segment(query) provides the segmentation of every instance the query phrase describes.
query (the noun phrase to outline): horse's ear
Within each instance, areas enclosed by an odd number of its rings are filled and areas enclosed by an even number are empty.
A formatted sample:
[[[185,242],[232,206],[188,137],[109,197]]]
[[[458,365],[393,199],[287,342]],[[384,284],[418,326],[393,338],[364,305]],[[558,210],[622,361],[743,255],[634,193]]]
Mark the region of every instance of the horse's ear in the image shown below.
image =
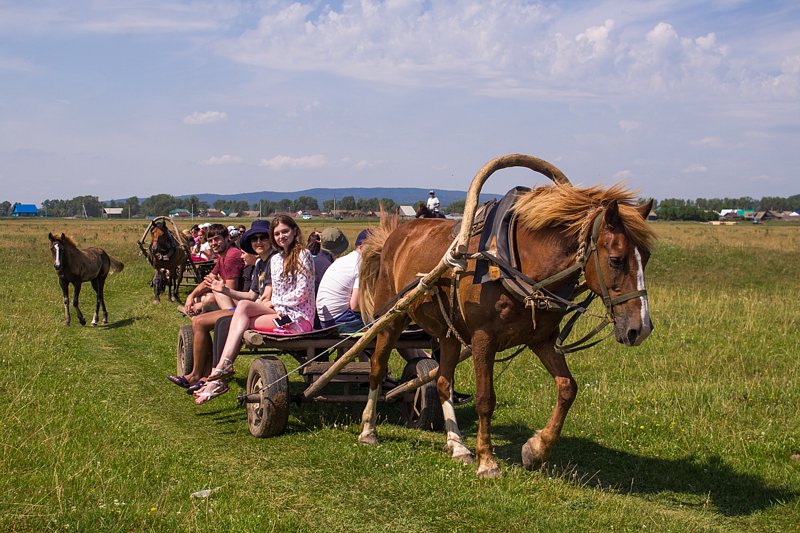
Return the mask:
[[[619,210],[618,204],[616,200],[612,200],[607,206],[604,216],[604,220],[606,225],[612,228],[619,227],[620,223]]]
[[[64,233],[62,231],[60,238],[62,241],[66,238]]]
[[[644,205],[640,206],[637,208],[639,212],[643,219],[647,220],[648,215],[649,215],[653,208],[654,203],[654,199],[651,198],[649,202]]]
[[[55,239],[50,231],[48,234],[48,237],[51,242],[55,240]]]

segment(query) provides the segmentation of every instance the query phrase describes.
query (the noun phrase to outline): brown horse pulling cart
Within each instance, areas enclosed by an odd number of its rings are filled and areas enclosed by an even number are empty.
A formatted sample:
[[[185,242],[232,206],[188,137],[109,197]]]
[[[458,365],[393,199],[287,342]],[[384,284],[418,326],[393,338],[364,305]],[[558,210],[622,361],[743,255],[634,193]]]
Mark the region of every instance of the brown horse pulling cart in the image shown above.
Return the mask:
[[[151,284],[154,291],[154,303],[159,303],[162,291],[167,290],[171,302],[179,299],[179,287],[183,282],[187,272],[191,272],[194,284],[202,283],[203,278],[211,271],[214,265],[214,261],[193,262],[190,247],[171,218],[161,216],[152,219],[137,243],[141,252],[147,259],[154,269],[154,276]]]
[[[644,273],[654,236],[644,220],[652,205],[637,206],[634,194],[620,186],[574,188],[560,170],[539,158],[515,153],[490,161],[472,178],[462,222],[418,219],[402,224],[382,216],[381,227],[374,231],[362,251],[360,291],[362,314],[381,308],[371,326],[339,358],[313,378],[301,397],[308,400],[323,396],[325,387],[347,371],[364,349],[371,349],[370,386],[358,441],[367,445],[377,443],[377,401],[411,393],[434,378],[444,419],[447,446],[454,460],[471,463],[476,459],[464,443],[456,421],[452,397],[453,373],[458,362],[472,355],[476,379],[476,409],[479,419],[476,451],[479,477],[494,477],[501,474],[491,448],[490,427],[496,402],[492,372],[498,352],[519,346],[530,348],[553,378],[558,398],[548,422],[522,446],[522,462],[527,469],[538,468],[548,457],[560,434],[567,414],[577,394],[577,385],[569,370],[564,354],[597,344],[592,337],[611,324],[615,341],[628,346],[637,346],[652,332]],[[388,356],[401,340],[405,329],[412,321],[440,343],[440,367],[418,372],[415,377],[384,394]],[[531,189],[518,188],[509,192],[507,206],[502,202],[477,216],[479,194],[484,183],[496,170],[522,166],[549,177],[555,184]],[[248,380],[247,392],[241,398],[268,419],[284,396],[273,392],[276,387],[286,387],[282,372],[271,372],[266,377]],[[598,327],[575,343],[565,343],[576,317],[583,315],[594,297],[600,298],[606,310]],[[262,375],[263,358],[251,365],[250,376]],[[561,329],[561,321],[571,312],[576,314]],[[583,301],[575,300],[581,293],[589,294]],[[483,217],[482,230],[473,225]]]

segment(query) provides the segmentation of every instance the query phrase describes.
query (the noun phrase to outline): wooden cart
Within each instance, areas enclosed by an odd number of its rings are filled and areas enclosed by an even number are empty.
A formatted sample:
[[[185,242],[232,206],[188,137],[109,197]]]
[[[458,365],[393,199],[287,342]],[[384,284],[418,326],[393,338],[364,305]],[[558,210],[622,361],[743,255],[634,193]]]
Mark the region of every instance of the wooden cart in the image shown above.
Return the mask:
[[[246,392],[239,398],[246,405],[249,431],[255,437],[266,437],[280,434],[286,429],[291,401],[301,402],[302,396],[291,397],[286,366],[277,355],[290,355],[299,365],[298,371],[307,386],[312,385],[334,365],[327,358],[342,355],[360,339],[359,335],[339,334],[334,327],[329,329],[296,336],[265,334],[250,330],[244,333],[242,353],[260,356],[251,363],[248,374]],[[421,357],[407,360],[400,381],[389,378],[384,382],[384,394],[380,399],[401,402],[401,412],[407,426],[411,428],[439,430],[443,427],[443,416],[435,384],[429,380],[422,386],[400,393],[392,394],[399,386],[436,372],[439,364],[432,358]],[[347,364],[330,381],[323,394],[314,397],[313,401],[344,402],[364,402],[369,381],[370,362],[366,361],[355,361]],[[190,324],[180,327],[177,348],[177,371],[180,376],[191,372],[193,364],[193,332]],[[439,344],[424,332],[418,329],[404,332],[397,344],[397,348],[423,349],[433,351]],[[374,348],[374,340],[366,349]]]

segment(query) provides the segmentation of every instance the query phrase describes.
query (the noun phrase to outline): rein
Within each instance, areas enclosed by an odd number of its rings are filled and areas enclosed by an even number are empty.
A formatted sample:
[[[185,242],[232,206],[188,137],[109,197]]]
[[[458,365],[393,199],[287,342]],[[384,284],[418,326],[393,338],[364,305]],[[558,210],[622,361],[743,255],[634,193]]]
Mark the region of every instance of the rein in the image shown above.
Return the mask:
[[[538,282],[527,276],[503,260],[485,251],[473,255],[483,258],[495,264],[512,278],[507,281],[516,285],[511,292],[522,298],[526,306],[531,308],[532,320],[535,329],[536,325],[535,310],[549,310],[562,309],[567,310],[567,314],[574,313],[567,321],[556,340],[555,349],[558,353],[565,354],[589,348],[599,343],[610,335],[591,341],[597,335],[608,325],[614,322],[613,306],[648,294],[645,289],[629,292],[614,298],[610,297],[608,288],[603,278],[597,244],[604,213],[603,210],[595,216],[589,238],[579,248],[577,262],[572,266]],[[570,299],[562,297],[547,289],[547,286],[577,274],[578,279],[584,276],[586,267],[593,255],[601,291],[601,297],[605,307],[605,315],[594,329],[575,342],[564,344],[578,319],[588,312],[588,307],[597,296],[590,292],[585,299],[577,303]],[[581,286],[579,282],[573,286],[572,293]]]
[[[572,353],[592,347],[611,335],[610,333],[598,339],[591,340],[614,321],[613,307],[629,300],[647,295],[646,289],[632,291],[611,299],[606,283],[603,278],[597,243],[604,214],[602,209],[594,218],[588,239],[581,244],[578,251],[576,263],[569,267],[538,282],[524,274],[504,260],[486,251],[480,251],[473,254],[465,255],[464,259],[484,259],[494,264],[509,275],[507,288],[530,308],[534,329],[536,325],[535,310],[566,310],[566,314],[572,314],[561,330],[555,344],[556,352],[562,354]],[[600,323],[591,331],[576,341],[564,344],[579,318],[588,313],[588,308],[597,295],[591,292],[580,302],[560,296],[545,287],[577,274],[578,280],[584,277],[587,264],[593,255],[601,291],[601,298],[605,307],[605,315],[601,317]],[[445,311],[440,292],[434,287],[426,287],[431,297],[438,296],[440,311],[448,324],[448,336],[453,333],[463,345],[467,345],[453,325],[453,314],[456,306],[451,303],[449,316]],[[422,282],[416,279],[404,287],[373,315],[380,316],[401,297]],[[580,293],[583,284],[578,281],[573,286],[570,294]],[[455,300],[456,283],[454,275],[451,291],[451,299]],[[513,283],[514,287],[508,286]]]

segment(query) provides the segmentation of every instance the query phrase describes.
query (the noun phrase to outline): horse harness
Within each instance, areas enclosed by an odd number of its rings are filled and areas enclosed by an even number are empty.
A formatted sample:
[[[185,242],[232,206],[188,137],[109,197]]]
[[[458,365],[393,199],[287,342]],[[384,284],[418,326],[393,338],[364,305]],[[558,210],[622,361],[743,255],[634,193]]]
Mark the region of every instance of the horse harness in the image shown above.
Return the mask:
[[[597,335],[608,325],[614,322],[613,306],[648,294],[645,288],[611,298],[602,273],[597,243],[604,216],[604,209],[599,209],[592,222],[590,231],[579,246],[574,265],[538,282],[521,272],[516,249],[515,232],[517,217],[513,207],[520,195],[530,189],[518,187],[513,189],[500,201],[491,201],[479,208],[471,235],[481,234],[478,252],[467,255],[463,259],[476,259],[474,282],[478,283],[499,280],[512,295],[531,309],[532,324],[536,328],[536,311],[561,311],[572,315],[561,330],[555,344],[556,351],[562,354],[571,353],[591,347],[604,340],[607,336],[591,341]],[[586,266],[593,255],[605,311],[600,322],[594,329],[576,341],[564,344],[578,319],[588,311],[588,307],[597,295],[591,291],[581,302],[575,302],[572,298],[588,289],[584,277]],[[456,296],[458,278],[465,273],[462,265],[453,265],[457,275],[451,276],[450,313],[446,312],[441,293],[436,287],[425,287],[425,292],[435,298],[448,327],[447,337],[454,335],[463,345],[467,344],[454,326],[454,314],[457,301],[462,318],[463,314],[460,300]],[[575,283],[566,285],[556,292],[549,290],[547,286],[575,276]],[[458,234],[458,224],[453,230],[454,234]],[[409,287],[416,286],[416,280]],[[409,288],[399,292],[406,293]]]
[[[159,245],[159,241],[156,239],[156,246],[155,250],[150,249],[153,256],[160,261],[165,262],[169,262],[178,248],[178,244],[176,239],[172,233],[164,226],[153,225],[153,228],[158,228],[162,231],[162,235],[166,235],[168,240],[168,245],[165,252]]]

